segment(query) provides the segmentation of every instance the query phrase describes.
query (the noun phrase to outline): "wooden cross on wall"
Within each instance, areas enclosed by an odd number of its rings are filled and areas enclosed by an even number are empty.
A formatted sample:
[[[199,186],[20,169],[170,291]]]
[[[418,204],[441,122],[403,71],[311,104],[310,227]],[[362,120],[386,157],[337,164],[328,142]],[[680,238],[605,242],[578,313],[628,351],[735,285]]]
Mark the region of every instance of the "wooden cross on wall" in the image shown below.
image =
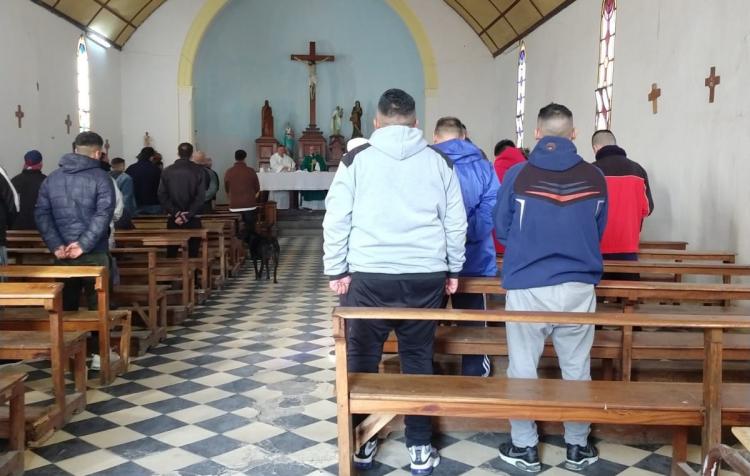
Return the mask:
[[[716,67],[712,66],[710,70],[710,75],[705,80],[705,86],[710,89],[709,98],[709,103],[715,103],[715,87],[720,84],[721,76],[716,76]]]
[[[648,99],[652,104],[653,114],[658,114],[658,99],[661,95],[661,89],[657,87],[657,83],[653,83],[652,86],[651,91],[648,95]]]
[[[66,126],[67,130],[67,134],[70,135],[70,129],[72,125],[73,124],[69,114],[68,114],[64,122],[64,123]]]
[[[22,109],[21,105],[17,105],[17,110],[15,113],[15,117],[17,118],[18,122],[18,128],[22,128],[22,119],[24,118],[25,114]]]
[[[309,70],[309,84],[310,106],[310,128],[315,128],[316,124],[316,101],[317,77],[316,66],[318,62],[335,61],[335,56],[331,55],[318,55],[316,52],[316,43],[311,41],[309,44],[309,50],[308,54],[291,54],[291,60],[295,61],[299,61],[307,63]]]

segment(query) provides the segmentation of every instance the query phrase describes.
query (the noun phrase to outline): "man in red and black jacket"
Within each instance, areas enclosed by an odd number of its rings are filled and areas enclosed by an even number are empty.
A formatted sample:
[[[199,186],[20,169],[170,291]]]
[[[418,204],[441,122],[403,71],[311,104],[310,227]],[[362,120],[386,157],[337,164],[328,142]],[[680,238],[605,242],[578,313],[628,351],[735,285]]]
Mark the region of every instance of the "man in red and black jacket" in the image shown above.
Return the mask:
[[[592,135],[592,145],[596,158],[594,165],[604,173],[607,182],[609,213],[608,223],[601,242],[601,251],[605,260],[637,260],[643,219],[652,213],[654,204],[646,171],[637,163],[627,158],[626,151],[617,146],[614,134],[608,130],[599,130]],[[611,276],[607,275],[604,279],[637,279],[637,276],[627,276],[623,275]]]

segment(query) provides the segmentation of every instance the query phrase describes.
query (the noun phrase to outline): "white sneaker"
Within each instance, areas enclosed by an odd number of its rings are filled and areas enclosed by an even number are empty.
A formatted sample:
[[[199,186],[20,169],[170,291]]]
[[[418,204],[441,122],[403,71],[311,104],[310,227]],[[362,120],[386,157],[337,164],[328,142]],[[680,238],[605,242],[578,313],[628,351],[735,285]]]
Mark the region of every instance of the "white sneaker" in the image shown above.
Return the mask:
[[[99,354],[93,354],[91,363],[90,368],[92,370],[101,370],[101,359]],[[119,354],[115,352],[110,351],[110,363],[120,358]]]
[[[412,476],[428,476],[432,474],[434,468],[438,466],[440,462],[440,456],[437,450],[428,445],[418,446],[411,446],[407,448],[410,455],[411,462],[410,467]]]

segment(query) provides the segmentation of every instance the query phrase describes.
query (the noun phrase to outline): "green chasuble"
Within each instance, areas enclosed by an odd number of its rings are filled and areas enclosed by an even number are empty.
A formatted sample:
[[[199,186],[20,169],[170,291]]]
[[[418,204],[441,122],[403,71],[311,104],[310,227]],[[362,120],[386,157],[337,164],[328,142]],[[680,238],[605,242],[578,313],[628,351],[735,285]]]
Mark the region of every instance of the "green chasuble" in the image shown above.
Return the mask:
[[[310,172],[322,172],[328,170],[325,162],[319,154],[316,154],[311,156],[305,156],[300,169]],[[302,197],[304,201],[325,200],[328,191],[323,190],[315,191],[302,191]]]

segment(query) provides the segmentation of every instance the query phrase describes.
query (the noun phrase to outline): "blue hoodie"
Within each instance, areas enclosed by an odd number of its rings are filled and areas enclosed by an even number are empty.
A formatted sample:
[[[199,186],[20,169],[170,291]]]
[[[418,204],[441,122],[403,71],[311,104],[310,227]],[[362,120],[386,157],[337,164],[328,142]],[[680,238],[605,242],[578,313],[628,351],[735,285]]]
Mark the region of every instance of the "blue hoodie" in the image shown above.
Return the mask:
[[[508,171],[499,192],[495,214],[495,226],[498,239],[506,246],[502,269],[503,287],[507,289],[524,289],[576,282],[596,284],[600,281],[603,267],[599,244],[605,229],[607,218],[607,192],[605,178],[599,169],[583,160],[570,140],[557,137],[544,137],[531,153],[528,162],[516,165]]]
[[[493,226],[493,212],[496,203],[499,186],[499,182],[489,161],[484,158],[482,151],[473,144],[465,140],[453,139],[433,146],[453,161],[455,171],[459,178],[468,225],[466,243],[466,261],[460,274],[462,276],[497,276],[496,256],[492,234]]]

